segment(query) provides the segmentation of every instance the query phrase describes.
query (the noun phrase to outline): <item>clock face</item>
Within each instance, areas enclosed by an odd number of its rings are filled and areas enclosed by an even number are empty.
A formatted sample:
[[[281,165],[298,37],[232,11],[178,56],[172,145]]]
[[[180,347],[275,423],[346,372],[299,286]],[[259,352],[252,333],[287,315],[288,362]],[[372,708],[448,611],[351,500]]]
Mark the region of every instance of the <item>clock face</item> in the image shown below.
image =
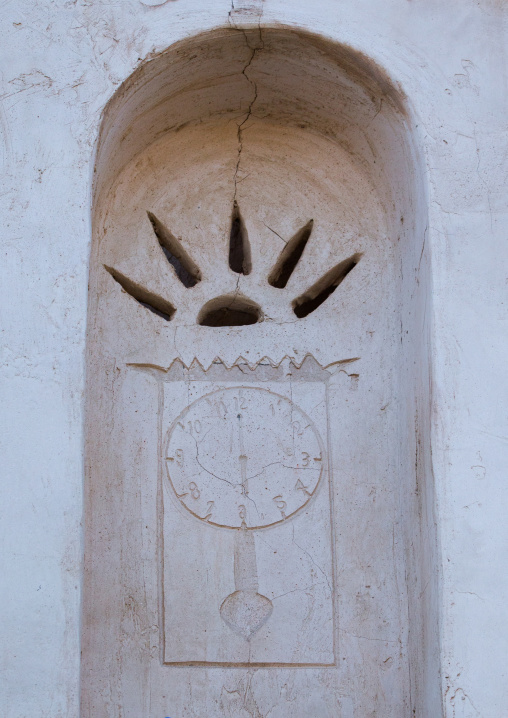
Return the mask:
[[[287,398],[264,389],[248,387],[236,387],[216,391],[197,400],[181,413],[167,433],[163,458],[171,486],[182,505],[197,518],[219,527],[252,529],[265,527],[285,521],[306,505],[316,491],[323,471],[324,457],[321,440],[314,424],[306,414]]]

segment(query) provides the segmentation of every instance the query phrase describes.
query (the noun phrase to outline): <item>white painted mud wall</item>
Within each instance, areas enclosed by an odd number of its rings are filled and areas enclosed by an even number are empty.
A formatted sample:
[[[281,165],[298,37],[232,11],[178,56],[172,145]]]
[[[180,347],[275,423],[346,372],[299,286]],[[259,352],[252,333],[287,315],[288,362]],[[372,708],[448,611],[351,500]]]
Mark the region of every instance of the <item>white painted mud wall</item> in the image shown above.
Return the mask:
[[[2,522],[0,710],[5,717],[78,717],[82,551],[84,361],[93,164],[102,111],[113,93],[140,63],[182,38],[231,22],[229,3],[177,0],[161,3],[126,0],[122,2],[1,2],[0,209],[2,220],[1,302],[2,411]],[[506,394],[502,371],[506,363],[506,274],[506,226],[507,11],[498,0],[464,1],[368,0],[304,3],[267,0],[234,5],[233,22],[283,24],[306,29],[352,46],[374,59],[403,89],[418,121],[430,192],[430,219],[426,240],[432,267],[432,460],[436,499],[439,631],[443,713],[448,718],[498,718],[505,714],[508,697],[505,663],[508,652],[506,559],[508,542],[505,514]]]

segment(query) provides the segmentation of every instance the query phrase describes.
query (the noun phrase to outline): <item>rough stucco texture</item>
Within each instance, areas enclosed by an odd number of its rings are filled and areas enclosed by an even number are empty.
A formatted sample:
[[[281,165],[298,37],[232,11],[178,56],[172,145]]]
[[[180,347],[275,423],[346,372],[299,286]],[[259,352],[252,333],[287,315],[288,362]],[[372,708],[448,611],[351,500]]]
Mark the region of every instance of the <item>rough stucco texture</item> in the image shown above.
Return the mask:
[[[186,36],[230,23],[278,23],[307,29],[352,46],[370,56],[401,85],[416,118],[429,186],[429,224],[425,239],[432,269],[431,442],[438,545],[435,569],[439,578],[438,611],[442,701],[446,718],[498,718],[506,713],[508,685],[505,674],[508,651],[506,557],[508,541],[505,513],[506,389],[501,380],[506,362],[506,124],[506,8],[498,1],[347,0],[339,4],[322,0],[310,3],[269,0],[238,4],[193,0],[105,2],[30,0],[20,3],[0,2],[2,28],[0,130],[2,245],[1,280],[2,434],[2,529],[1,714],[7,718],[76,718],[79,714],[80,629],[81,612],[85,353],[88,265],[91,242],[91,191],[95,150],[103,109],[114,92],[140,63]],[[348,698],[339,709],[344,717],[362,718]]]

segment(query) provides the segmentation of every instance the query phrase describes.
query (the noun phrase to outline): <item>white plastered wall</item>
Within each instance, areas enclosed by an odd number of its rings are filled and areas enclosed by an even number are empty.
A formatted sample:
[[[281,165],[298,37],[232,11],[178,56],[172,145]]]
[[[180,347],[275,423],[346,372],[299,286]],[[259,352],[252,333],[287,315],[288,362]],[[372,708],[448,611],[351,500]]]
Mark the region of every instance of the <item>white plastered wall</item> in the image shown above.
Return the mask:
[[[229,3],[177,0],[159,6],[132,0],[121,2],[2,3],[2,101],[0,107],[2,186],[0,197],[3,233],[2,272],[2,511],[2,539],[6,561],[2,574],[2,714],[11,718],[34,716],[78,716],[81,552],[84,355],[93,160],[102,110],[117,87],[144,59],[189,35],[229,22]],[[505,518],[506,493],[502,471],[506,437],[502,377],[506,341],[502,323],[506,288],[502,260],[505,221],[506,14],[500,2],[410,2],[403,0],[303,4],[268,0],[237,7],[234,21],[281,23],[305,28],[358,48],[379,63],[401,84],[419,119],[430,187],[429,245],[433,277],[432,450],[439,546],[442,699],[446,716],[498,718],[506,708],[505,658],[507,653],[505,560],[507,545]]]

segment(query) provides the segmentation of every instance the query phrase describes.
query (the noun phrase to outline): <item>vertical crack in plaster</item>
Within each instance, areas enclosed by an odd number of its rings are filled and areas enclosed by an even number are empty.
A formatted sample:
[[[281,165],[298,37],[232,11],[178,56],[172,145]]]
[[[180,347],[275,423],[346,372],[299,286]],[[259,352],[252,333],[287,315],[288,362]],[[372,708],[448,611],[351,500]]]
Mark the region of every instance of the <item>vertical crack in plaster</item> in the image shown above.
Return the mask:
[[[409,649],[411,643],[410,639],[411,629],[411,605],[409,581],[408,575],[406,570],[405,575],[405,589],[406,595],[407,617],[407,624],[408,628],[407,639],[407,645]],[[410,658],[407,663],[408,667],[408,690],[409,706],[412,713],[411,715],[415,715],[416,711],[415,703],[413,697],[413,687],[412,662]]]
[[[236,8],[233,0],[231,0],[231,8],[228,14],[228,20],[231,26],[236,30],[243,33],[247,47],[251,51],[250,56],[243,68],[241,73],[251,85],[253,92],[253,96],[249,103],[245,117],[237,126],[237,159],[233,179],[234,186],[233,199],[233,207],[237,198],[237,192],[238,178],[243,148],[243,137],[244,127],[252,115],[253,108],[258,96],[258,90],[256,81],[250,78],[247,72],[252,64],[258,52],[265,48],[262,36],[261,20],[263,13],[263,6],[261,5],[258,17],[258,43],[253,47],[249,42],[249,38],[245,29],[237,26],[233,15],[242,11]],[[236,300],[239,293],[240,275],[237,280],[230,307]]]
[[[297,546],[310,560],[313,565],[323,576],[326,581],[329,590],[331,595],[333,595],[333,590],[328,577],[325,571],[316,562],[310,553],[304,548],[296,542],[294,535],[294,525],[292,528],[292,540],[293,544]]]
[[[247,674],[246,686],[243,698],[243,706],[252,718],[263,718],[258,706],[251,686],[253,677],[257,673],[257,669],[250,669]],[[249,663],[250,661],[250,655],[249,657]],[[249,650],[250,652],[250,645]]]
[[[229,12],[229,21],[233,28],[243,33],[247,46],[251,52],[249,59],[243,68],[242,73],[253,89],[253,96],[249,104],[245,117],[238,125],[237,130],[238,152],[234,175],[234,189],[233,202],[235,202],[237,197],[237,192],[238,176],[243,146],[243,137],[244,127],[252,115],[253,108],[258,96],[258,90],[256,81],[251,79],[247,73],[258,52],[265,48],[262,36],[261,20],[263,13],[262,5],[258,19],[258,27],[259,39],[257,44],[252,48],[246,30],[237,26],[233,18],[233,14],[236,10],[234,4],[234,0],[231,1],[231,9]]]

